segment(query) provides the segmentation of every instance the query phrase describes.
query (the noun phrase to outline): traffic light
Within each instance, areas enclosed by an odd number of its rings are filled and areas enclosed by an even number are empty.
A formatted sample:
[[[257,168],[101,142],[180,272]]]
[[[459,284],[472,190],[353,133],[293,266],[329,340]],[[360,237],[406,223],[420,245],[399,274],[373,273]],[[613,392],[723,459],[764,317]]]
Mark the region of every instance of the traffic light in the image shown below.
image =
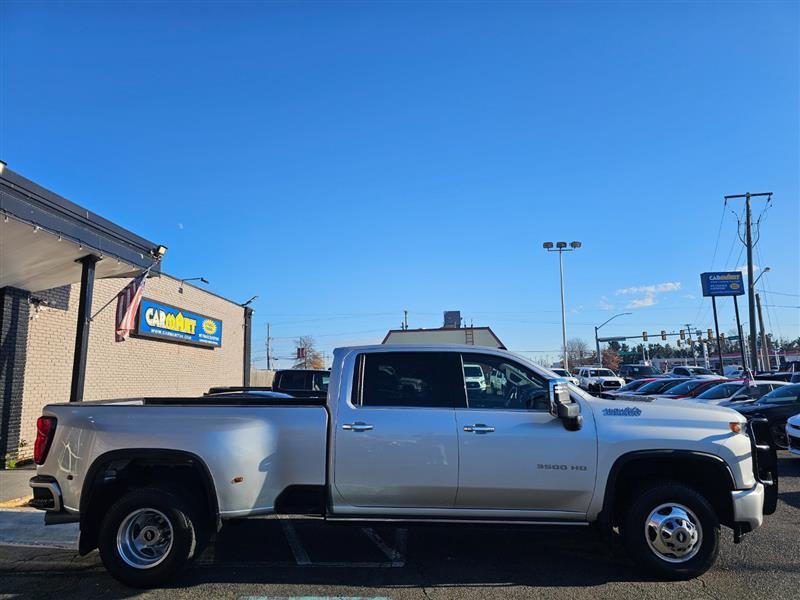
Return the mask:
[[[707,331],[707,338],[710,340],[714,339],[713,338],[713,331],[710,327]]]
[[[643,341],[646,342],[648,341],[648,335],[646,331],[644,331],[642,335]]]
[[[662,341],[666,341],[667,339],[667,335],[665,330],[661,330],[661,337]]]
[[[684,340],[686,339],[685,330],[681,329],[679,332],[679,334],[680,340]]]

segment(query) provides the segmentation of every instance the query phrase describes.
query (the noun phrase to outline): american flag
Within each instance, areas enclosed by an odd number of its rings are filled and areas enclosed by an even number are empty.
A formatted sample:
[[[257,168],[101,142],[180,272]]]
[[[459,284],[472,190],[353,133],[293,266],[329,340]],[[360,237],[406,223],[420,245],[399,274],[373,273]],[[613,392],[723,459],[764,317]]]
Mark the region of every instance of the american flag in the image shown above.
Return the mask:
[[[115,338],[117,342],[125,341],[135,327],[135,320],[137,311],[141,302],[146,279],[151,269],[147,269],[131,281],[117,296]]]

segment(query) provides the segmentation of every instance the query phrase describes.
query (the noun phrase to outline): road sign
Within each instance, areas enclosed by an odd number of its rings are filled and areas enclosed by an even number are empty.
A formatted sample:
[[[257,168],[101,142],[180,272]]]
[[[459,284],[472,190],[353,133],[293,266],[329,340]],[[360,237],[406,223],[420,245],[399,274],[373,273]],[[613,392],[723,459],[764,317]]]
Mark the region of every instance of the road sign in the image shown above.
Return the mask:
[[[701,280],[703,296],[736,296],[744,294],[744,289],[742,273],[738,271],[732,272],[709,272],[701,274]]]

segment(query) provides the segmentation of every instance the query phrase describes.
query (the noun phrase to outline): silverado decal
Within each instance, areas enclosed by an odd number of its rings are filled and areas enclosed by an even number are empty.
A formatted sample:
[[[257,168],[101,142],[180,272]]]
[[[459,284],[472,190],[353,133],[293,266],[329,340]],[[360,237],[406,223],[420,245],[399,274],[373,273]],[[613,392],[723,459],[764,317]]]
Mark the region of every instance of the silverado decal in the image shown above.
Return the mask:
[[[624,408],[604,408],[602,412],[604,416],[630,416],[637,417],[641,415],[642,411],[637,407],[626,407]]]

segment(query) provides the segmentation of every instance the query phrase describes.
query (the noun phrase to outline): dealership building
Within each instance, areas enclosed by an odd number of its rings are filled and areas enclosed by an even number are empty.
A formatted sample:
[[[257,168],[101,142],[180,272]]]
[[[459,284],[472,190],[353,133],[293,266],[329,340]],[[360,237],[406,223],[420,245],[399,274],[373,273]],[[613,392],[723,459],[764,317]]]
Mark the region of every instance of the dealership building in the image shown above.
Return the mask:
[[[242,386],[249,382],[250,324],[252,309],[162,272],[165,249],[39,186],[0,163],[0,469],[9,461],[31,457],[36,420],[47,403],[130,397],[200,395],[213,386]],[[150,276],[146,279],[133,333],[124,341],[115,341],[117,294],[147,268]]]

